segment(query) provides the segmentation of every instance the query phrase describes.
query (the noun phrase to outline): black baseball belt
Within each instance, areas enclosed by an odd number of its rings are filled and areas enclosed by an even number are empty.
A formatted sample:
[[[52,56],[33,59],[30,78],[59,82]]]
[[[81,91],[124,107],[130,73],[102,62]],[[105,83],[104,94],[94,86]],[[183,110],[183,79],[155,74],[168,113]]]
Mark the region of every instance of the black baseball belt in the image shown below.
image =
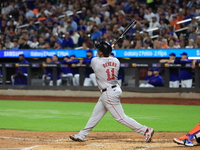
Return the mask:
[[[107,91],[107,88],[103,89],[100,91],[103,92]],[[110,87],[113,88],[117,87],[117,85],[113,85],[113,86]]]

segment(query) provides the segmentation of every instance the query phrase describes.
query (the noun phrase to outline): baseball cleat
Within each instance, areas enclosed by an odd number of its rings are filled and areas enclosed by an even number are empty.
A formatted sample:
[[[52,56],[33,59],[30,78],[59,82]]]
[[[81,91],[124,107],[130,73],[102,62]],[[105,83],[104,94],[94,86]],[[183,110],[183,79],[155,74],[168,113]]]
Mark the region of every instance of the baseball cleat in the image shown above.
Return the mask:
[[[192,147],[193,146],[194,146],[193,142],[187,139],[183,140],[181,140],[178,138],[174,138],[173,140],[175,143],[183,145]]]
[[[81,135],[76,134],[74,135],[70,135],[69,138],[75,141],[83,142],[84,141],[84,137],[79,136]]]
[[[151,142],[152,136],[153,138],[154,130],[153,128],[147,128],[147,130],[145,134],[145,138],[146,137],[144,142],[148,142],[147,143]]]
[[[175,143],[184,145],[184,141],[183,143],[184,140],[180,140],[179,138],[175,138],[173,139],[174,143]]]

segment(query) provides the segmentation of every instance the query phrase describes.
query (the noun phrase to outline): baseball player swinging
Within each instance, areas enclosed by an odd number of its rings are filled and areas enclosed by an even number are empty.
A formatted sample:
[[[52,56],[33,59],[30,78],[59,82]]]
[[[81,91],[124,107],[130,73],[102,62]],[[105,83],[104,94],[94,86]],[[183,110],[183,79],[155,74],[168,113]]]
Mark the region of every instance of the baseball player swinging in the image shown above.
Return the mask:
[[[102,118],[106,113],[108,111],[109,111],[116,121],[145,136],[145,142],[150,142],[154,133],[154,129],[153,128],[149,128],[143,125],[142,125],[133,119],[124,114],[124,111],[120,102],[120,98],[122,94],[122,91],[119,85],[118,86],[117,78],[120,66],[120,63],[118,59],[113,57],[109,57],[110,54],[112,50],[112,48],[110,44],[104,41],[98,42],[100,43],[95,44],[95,46],[98,50],[98,57],[93,58],[91,62],[92,69],[93,69],[96,76],[97,83],[101,93],[101,95],[95,107],[91,116],[84,129],[83,129],[77,134],[68,136],[73,140],[76,141],[84,141],[84,139],[97,124]]]

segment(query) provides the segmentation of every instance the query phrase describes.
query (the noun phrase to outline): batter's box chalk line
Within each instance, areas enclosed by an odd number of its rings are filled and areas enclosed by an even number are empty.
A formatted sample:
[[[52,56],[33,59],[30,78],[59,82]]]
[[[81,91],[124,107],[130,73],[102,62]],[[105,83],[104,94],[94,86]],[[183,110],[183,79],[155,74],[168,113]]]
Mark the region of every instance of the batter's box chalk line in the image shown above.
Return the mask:
[[[13,150],[20,149],[21,150],[23,148],[19,147],[21,148],[0,148],[0,150],[10,150],[15,149]]]
[[[27,140],[40,141],[52,141],[54,140],[44,139],[45,140],[40,139],[36,139],[24,138],[10,137],[8,137],[0,136],[0,138],[6,139],[10,139],[23,140]]]
[[[98,144],[89,144],[84,146],[98,146],[96,147],[100,146],[98,147],[102,146],[106,146],[108,145]]]
[[[24,138],[10,137],[8,137],[0,136],[0,138],[5,139],[10,139],[21,140],[25,140],[29,141],[27,140],[34,141],[48,141],[52,142],[53,141],[57,141],[70,140],[66,138],[65,140],[65,138],[61,139],[54,140],[46,139],[36,139]],[[0,148],[0,150],[1,150],[1,149]]]
[[[147,150],[148,148],[152,148],[156,146],[146,146],[137,150]]]
[[[33,150],[31,149],[41,146],[45,146],[43,145],[35,145],[35,146],[24,148],[20,149],[23,150]]]
[[[71,139],[67,138],[61,138],[63,139],[52,140],[55,141],[67,141],[65,140],[69,141]]]
[[[34,148],[41,146],[46,146],[44,145],[36,145],[34,146],[29,147],[15,148],[0,148],[0,150],[13,150],[11,149],[15,150],[17,149],[24,150],[32,150]]]

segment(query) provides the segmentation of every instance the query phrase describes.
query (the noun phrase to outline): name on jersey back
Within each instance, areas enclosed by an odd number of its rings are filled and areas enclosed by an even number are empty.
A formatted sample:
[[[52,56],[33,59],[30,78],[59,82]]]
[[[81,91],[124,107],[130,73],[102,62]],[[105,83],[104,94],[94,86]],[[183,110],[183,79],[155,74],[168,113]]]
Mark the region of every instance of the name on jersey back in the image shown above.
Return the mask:
[[[111,66],[116,67],[117,65],[117,63],[112,62],[108,62],[104,64],[103,65],[104,69],[105,68],[109,66]]]

